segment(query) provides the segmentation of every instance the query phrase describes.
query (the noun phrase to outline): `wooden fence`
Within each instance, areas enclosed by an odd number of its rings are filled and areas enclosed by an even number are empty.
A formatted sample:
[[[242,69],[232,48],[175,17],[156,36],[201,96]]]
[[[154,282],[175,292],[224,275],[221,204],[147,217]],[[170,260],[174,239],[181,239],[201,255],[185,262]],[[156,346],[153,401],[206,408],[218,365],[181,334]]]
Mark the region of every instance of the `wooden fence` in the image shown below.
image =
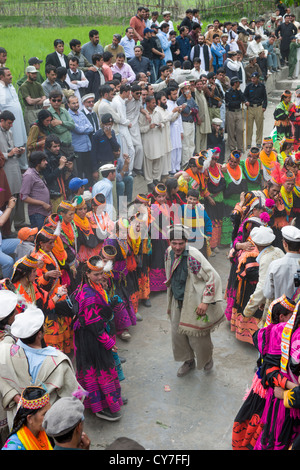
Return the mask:
[[[43,16],[55,17],[64,16],[107,17],[114,18],[131,17],[136,13],[138,6],[142,5],[149,8],[152,11],[159,11],[160,15],[165,8],[171,11],[172,17],[176,18],[185,12],[181,7],[180,2],[159,0],[157,2],[153,1],[151,3],[145,2],[138,2],[135,0],[113,0],[109,1],[93,0],[76,0],[72,1],[66,0],[42,1],[13,1],[0,1],[0,16]]]
[[[249,20],[255,19],[269,12],[273,12],[275,8],[275,2],[272,0],[249,0],[245,1],[221,0],[196,0],[195,8],[199,8],[201,17],[203,19],[214,18],[218,19],[221,18],[225,18],[229,21],[233,20],[238,17],[246,16]]]
[[[18,0],[14,2],[11,0],[0,0],[0,16],[13,17],[36,17],[51,18],[67,16],[92,17],[100,17],[111,18],[112,23],[114,18],[128,18],[134,15],[140,5],[147,7],[152,11],[159,11],[159,13],[166,9],[170,11],[173,19],[179,19],[183,17],[187,8],[199,8],[202,19],[223,18],[230,20],[230,17],[246,16],[250,19],[252,19],[274,9],[274,0],[249,0],[245,1],[221,0],[195,0],[191,2],[187,0],[152,0],[149,2],[139,2],[135,0],[74,0],[72,1],[68,0],[38,1]]]

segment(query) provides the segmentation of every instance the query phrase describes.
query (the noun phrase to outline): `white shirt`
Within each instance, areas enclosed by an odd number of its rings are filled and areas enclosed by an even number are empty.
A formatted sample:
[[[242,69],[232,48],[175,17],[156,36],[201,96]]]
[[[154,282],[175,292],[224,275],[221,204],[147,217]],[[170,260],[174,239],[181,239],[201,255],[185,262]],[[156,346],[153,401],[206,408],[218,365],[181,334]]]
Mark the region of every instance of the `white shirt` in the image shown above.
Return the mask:
[[[64,56],[63,54],[59,54],[56,50],[56,53],[59,59],[60,63],[62,67],[67,67],[66,60],[65,62]]]
[[[277,260],[272,261],[270,265],[267,273],[265,285],[264,290],[264,295],[266,299],[276,299],[280,297],[284,294],[291,299],[296,289],[294,282],[294,276],[299,269],[300,271],[300,254],[292,253],[286,253],[284,257]]]

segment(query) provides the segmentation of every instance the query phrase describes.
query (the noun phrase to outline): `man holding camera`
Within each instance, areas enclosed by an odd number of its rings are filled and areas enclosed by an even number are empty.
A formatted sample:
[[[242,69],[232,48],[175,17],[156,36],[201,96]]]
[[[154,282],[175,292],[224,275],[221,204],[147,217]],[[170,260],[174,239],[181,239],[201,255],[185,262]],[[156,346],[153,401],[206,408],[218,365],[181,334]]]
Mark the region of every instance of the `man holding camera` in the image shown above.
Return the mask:
[[[11,221],[14,221],[15,228],[20,227],[25,223],[24,207],[19,198],[22,181],[22,176],[19,163],[19,159],[25,151],[25,147],[19,147],[15,146],[12,131],[11,129],[15,120],[14,114],[7,110],[0,113],[0,150],[5,158],[4,171],[6,175],[11,194],[15,196],[16,200],[16,204],[11,215]]]
[[[55,213],[60,202],[64,199],[68,199],[68,188],[67,182],[69,175],[74,176],[73,171],[73,161],[75,156],[66,157],[61,150],[61,146],[60,139],[54,134],[49,134],[46,138],[44,151],[47,159],[47,165],[43,168],[42,173],[49,189],[52,207],[52,211]]]
[[[182,159],[181,163],[183,164],[187,163],[194,153],[195,147],[195,123],[198,119],[198,112],[199,108],[194,99],[191,92],[190,82],[186,81],[179,85],[179,89],[181,90],[181,94],[177,101],[177,106],[184,106],[182,113],[183,134],[182,147]]]

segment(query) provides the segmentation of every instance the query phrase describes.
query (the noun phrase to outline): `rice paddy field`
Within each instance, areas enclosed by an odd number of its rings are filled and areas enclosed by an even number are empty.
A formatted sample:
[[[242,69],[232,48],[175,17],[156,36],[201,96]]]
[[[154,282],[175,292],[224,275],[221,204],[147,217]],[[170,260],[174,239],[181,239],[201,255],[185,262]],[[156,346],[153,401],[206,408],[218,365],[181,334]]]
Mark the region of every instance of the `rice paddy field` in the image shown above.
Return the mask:
[[[18,79],[24,75],[24,71],[28,63],[28,59],[32,57],[37,57],[44,61],[41,65],[41,72],[44,77],[44,66],[46,55],[54,51],[53,43],[55,39],[60,38],[64,40],[65,46],[65,55],[70,52],[69,44],[70,40],[75,38],[80,40],[83,44],[89,41],[88,33],[92,29],[98,29],[100,34],[100,41],[103,46],[111,43],[113,34],[118,33],[123,35],[125,30],[122,25],[106,25],[104,26],[93,24],[94,25],[51,28],[31,27],[8,27],[0,29],[0,46],[5,48],[8,54],[7,61],[7,65],[12,72],[14,85]]]

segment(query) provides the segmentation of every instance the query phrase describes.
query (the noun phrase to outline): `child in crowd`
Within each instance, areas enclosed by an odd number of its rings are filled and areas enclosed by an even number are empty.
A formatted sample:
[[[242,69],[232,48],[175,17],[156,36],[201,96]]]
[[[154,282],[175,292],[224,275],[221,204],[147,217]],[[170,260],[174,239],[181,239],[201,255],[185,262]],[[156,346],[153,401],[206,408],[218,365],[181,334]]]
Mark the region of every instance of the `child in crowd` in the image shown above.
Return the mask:
[[[16,259],[19,259],[31,254],[34,250],[35,246],[35,238],[38,231],[38,228],[36,228],[24,227],[20,229],[18,233],[18,237],[21,241],[20,243],[17,247],[15,251]]]

